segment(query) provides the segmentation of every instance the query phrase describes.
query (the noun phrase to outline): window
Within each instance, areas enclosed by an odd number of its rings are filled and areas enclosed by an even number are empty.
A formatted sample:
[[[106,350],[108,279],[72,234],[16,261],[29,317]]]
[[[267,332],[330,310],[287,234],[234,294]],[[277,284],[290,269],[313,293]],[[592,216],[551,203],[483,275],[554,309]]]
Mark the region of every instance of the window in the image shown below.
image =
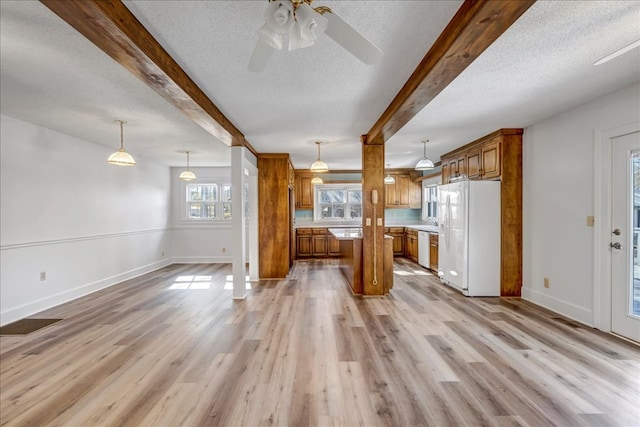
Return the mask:
[[[422,215],[424,220],[437,225],[437,218],[438,190],[437,186],[429,186],[427,187],[423,187],[423,210]]]
[[[231,220],[231,186],[227,184],[207,183],[202,183],[198,184],[186,184],[186,218],[189,220]]]
[[[316,220],[350,220],[361,219],[362,215],[362,193],[361,184],[328,184],[326,185],[318,185],[315,187],[314,210],[314,216]]]

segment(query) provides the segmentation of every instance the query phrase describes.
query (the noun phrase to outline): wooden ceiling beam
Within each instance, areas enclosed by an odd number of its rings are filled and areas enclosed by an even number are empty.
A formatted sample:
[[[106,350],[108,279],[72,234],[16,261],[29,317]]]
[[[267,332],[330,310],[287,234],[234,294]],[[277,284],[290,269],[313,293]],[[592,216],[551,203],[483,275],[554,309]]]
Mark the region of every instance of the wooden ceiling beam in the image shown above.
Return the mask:
[[[228,146],[245,146],[255,154],[255,150],[245,140],[244,136],[195,83],[120,0],[40,0],[43,4],[119,63],[220,141]]]
[[[394,99],[368,133],[368,144],[383,144],[389,139],[414,117],[464,70],[533,4],[536,0],[466,0]]]

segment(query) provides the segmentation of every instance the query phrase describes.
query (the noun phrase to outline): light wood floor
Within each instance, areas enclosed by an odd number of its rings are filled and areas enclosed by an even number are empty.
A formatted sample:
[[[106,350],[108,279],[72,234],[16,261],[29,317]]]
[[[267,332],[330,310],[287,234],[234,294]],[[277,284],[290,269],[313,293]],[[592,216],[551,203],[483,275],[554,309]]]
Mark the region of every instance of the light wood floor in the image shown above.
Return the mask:
[[[231,301],[230,283],[224,288],[230,265],[173,265],[45,312],[38,317],[61,317],[65,320],[25,337],[0,338],[0,424],[10,426],[293,426],[316,425],[351,426],[450,426],[469,425],[514,426],[640,426],[640,352],[638,347],[580,325],[518,299],[466,298],[442,285],[417,265],[405,260],[396,261],[395,287],[389,297],[363,299],[351,296],[335,261],[299,261],[287,280],[255,283],[244,301]],[[201,276],[190,283],[188,276]]]

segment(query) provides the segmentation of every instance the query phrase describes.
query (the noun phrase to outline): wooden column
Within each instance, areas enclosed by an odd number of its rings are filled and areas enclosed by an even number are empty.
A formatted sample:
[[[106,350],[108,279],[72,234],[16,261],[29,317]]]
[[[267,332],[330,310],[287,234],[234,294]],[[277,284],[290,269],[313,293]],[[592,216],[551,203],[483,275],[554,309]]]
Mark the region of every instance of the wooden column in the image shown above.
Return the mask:
[[[258,174],[259,232],[259,274],[261,279],[276,279],[285,278],[289,271],[289,257],[290,231],[289,214],[290,216],[288,176],[289,155],[276,153],[272,154],[263,153],[258,156]]]
[[[363,295],[384,295],[384,244],[384,172],[384,145],[379,143],[369,144],[365,134],[361,137],[362,145],[362,164],[363,216]],[[373,191],[377,191],[378,199],[377,205],[372,204],[372,197]],[[374,279],[377,279],[377,284],[374,284]]]
[[[522,129],[502,129],[501,154],[501,221],[502,225],[501,246],[501,296],[521,296],[522,278],[522,167]]]

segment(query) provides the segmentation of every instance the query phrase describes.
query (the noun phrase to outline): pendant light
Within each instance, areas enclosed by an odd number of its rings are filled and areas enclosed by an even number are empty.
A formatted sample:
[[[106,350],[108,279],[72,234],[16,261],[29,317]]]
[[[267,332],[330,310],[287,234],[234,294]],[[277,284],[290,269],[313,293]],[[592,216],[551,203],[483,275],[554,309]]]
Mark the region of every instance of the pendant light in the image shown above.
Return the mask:
[[[323,142],[318,141],[316,142],[318,149],[318,157],[316,161],[311,165],[310,170],[313,172],[320,173],[327,172],[329,169],[326,163],[321,160],[320,155],[320,144]]]
[[[116,152],[109,156],[107,163],[120,166],[135,166],[136,162],[130,154],[126,152],[124,148],[123,137],[123,125],[128,122],[121,120],[115,120],[120,123],[120,149]]]
[[[314,185],[318,185],[323,184],[323,180],[320,177],[316,176],[311,180],[311,184]]]
[[[424,152],[423,159],[422,159],[416,164],[415,169],[416,170],[429,170],[434,168],[434,165],[432,161],[427,158],[426,153],[426,145],[428,141],[429,140],[424,140],[420,142],[422,142],[424,146]]]
[[[189,157],[190,151],[185,151],[187,155],[187,166],[186,170],[181,173],[179,177],[181,180],[186,181],[191,181],[196,179],[196,175],[192,172],[190,171],[189,166]]]
[[[387,175],[384,179],[384,184],[395,184],[395,178],[389,174],[389,170],[390,164],[387,164]]]

